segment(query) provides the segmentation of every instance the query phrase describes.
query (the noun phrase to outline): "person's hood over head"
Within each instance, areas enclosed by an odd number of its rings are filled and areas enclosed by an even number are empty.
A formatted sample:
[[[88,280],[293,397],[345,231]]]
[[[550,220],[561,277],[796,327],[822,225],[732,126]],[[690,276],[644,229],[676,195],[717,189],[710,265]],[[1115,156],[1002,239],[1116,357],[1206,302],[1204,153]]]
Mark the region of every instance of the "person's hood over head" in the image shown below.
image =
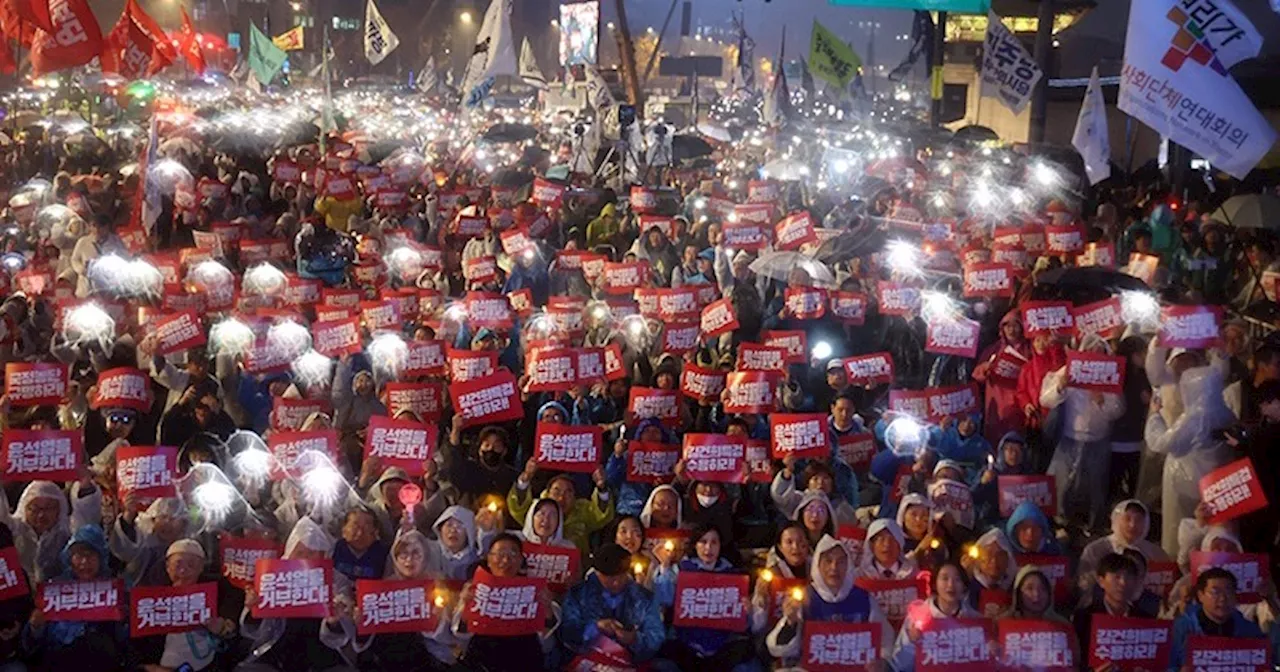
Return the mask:
[[[570,415],[564,405],[556,401],[548,401],[540,406],[537,412],[536,420],[540,422],[544,413],[549,410],[557,410],[560,414],[565,424],[570,422]]]
[[[1117,503],[1113,508],[1110,516],[1111,526],[1111,535],[1112,544],[1116,552],[1122,552],[1128,545],[1123,540],[1119,531],[1120,522],[1127,508],[1132,505],[1139,507],[1142,513],[1142,523],[1137,536],[1138,540],[1145,539],[1150,529],[1150,513],[1148,507],[1138,499],[1127,499]]]
[[[552,546],[563,539],[564,515],[557,501],[548,497],[543,497],[535,502],[530,508],[526,516],[522,529],[523,538],[532,543]],[[534,523],[535,512],[542,506],[553,506],[557,513],[557,522],[555,532],[549,537],[542,537],[535,532]]]
[[[97,525],[86,525],[74,531],[60,552],[59,557],[63,577],[71,577],[71,550],[74,545],[82,544],[90,547],[99,555],[99,564],[98,575],[100,579],[110,576],[109,555],[106,536],[101,527]]]
[[[662,484],[654,488],[650,493],[645,503],[639,516],[642,526],[647,529],[651,526],[652,512],[655,498],[659,492],[670,492],[676,499],[677,505],[677,510],[675,527],[680,528],[683,523],[683,501],[678,491],[672,486],[668,484]]]
[[[829,535],[824,535],[819,541],[810,561],[810,582],[815,591],[826,603],[837,603],[843,600],[853,588],[856,565],[852,558],[848,558],[847,567],[839,588],[833,591],[826,583],[822,576],[820,568],[820,557],[834,548],[847,555],[848,551],[846,546]]]
[[[327,557],[331,557],[336,543],[333,537],[307,515],[298,520],[286,541],[283,558],[289,559],[294,557],[294,553],[300,546],[309,550],[322,553]]]
[[[931,501],[924,495],[917,493],[909,493],[904,495],[899,504],[895,521],[900,528],[905,530],[905,515],[908,508],[914,506],[922,506],[932,511],[933,507]]]
[[[69,531],[69,525],[70,505],[66,494],[57,484],[50,481],[32,481],[23,491],[18,501],[16,510],[12,514],[13,518],[26,523],[25,514],[28,502],[38,498],[46,498],[53,499],[59,503],[59,509],[58,520],[52,530],[63,529]]]
[[[1005,532],[1010,543],[1016,552],[1027,553],[1040,553],[1054,538],[1054,534],[1048,518],[1035,504],[1029,501],[1024,501],[1015,508],[1006,523]],[[1042,533],[1041,548],[1033,549],[1022,549],[1017,540],[1016,530],[1017,526],[1026,521],[1031,521],[1038,525]]]
[[[437,539],[440,539],[440,531],[443,524],[450,519],[456,520],[463,525],[467,539],[467,548],[475,548],[477,536],[476,532],[475,515],[470,509],[459,505],[453,505],[446,508],[441,514],[433,526]]]

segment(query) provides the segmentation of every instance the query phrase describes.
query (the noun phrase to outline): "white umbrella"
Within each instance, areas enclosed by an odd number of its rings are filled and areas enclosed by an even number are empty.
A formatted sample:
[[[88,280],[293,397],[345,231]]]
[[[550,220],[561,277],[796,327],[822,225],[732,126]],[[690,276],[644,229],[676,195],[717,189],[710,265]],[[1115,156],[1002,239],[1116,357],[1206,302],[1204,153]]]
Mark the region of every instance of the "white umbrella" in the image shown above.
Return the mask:
[[[786,181],[801,180],[809,176],[811,172],[808,166],[797,160],[786,158],[780,158],[765,164],[761,170],[764,177]]]
[[[749,265],[750,270],[760,276],[784,282],[789,281],[791,273],[797,269],[805,271],[811,279],[814,286],[829,287],[837,287],[836,279],[830,268],[821,262],[799,252],[791,251],[771,251],[764,253]]]

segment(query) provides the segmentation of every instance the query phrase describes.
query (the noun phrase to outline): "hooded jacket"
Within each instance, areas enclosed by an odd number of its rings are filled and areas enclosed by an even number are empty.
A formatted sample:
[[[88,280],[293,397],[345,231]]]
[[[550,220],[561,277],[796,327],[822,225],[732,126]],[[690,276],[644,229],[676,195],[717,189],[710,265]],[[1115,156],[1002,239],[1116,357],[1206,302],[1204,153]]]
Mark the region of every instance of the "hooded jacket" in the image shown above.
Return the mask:
[[[981,589],[989,589],[1007,591],[1013,587],[1018,566],[1013,546],[1003,530],[996,527],[988,530],[976,540],[975,547],[982,549],[995,545],[1006,558],[1006,568],[1004,574],[1000,576],[988,576],[981,571],[979,563],[975,563],[969,569],[969,573],[973,580],[970,593],[969,604],[978,609]]]
[[[677,506],[676,521],[674,527],[677,529],[681,528],[683,523],[683,513],[684,501],[674,486],[667,484],[663,484],[654,488],[648,497],[638,517],[645,530],[649,530],[652,525],[652,512],[655,498],[659,492],[669,492],[675,496],[677,501]]]
[[[905,579],[914,576],[918,570],[915,559],[907,555],[905,536],[900,526],[893,519],[881,518],[872,522],[867,531],[860,560],[857,567],[857,577],[873,579]],[[888,534],[894,538],[900,547],[899,558],[893,567],[885,567],[876,561],[872,548],[872,542],[879,534]]]
[[[584,556],[590,552],[589,535],[604,528],[614,518],[614,503],[607,490],[595,489],[590,498],[576,497],[567,514],[562,512],[563,520],[562,530],[564,537],[576,545]],[[517,481],[508,493],[507,501],[508,509],[513,518],[523,526],[526,518],[533,506],[532,487],[528,484],[524,487]],[[548,498],[549,494],[544,489],[539,498]]]
[[[1200,619],[1205,618],[1202,606],[1193,600],[1187,607],[1186,611],[1174,620],[1169,661],[1169,670],[1180,670],[1186,665],[1191,636],[1204,636],[1204,627]],[[1235,609],[1231,613],[1229,626],[1232,638],[1268,639],[1268,648],[1274,656],[1277,636],[1273,628],[1271,633],[1265,635],[1257,624],[1245,617],[1239,610]]]
[[[1045,410],[1041,402],[1042,385],[1046,376],[1052,372],[1062,368],[1066,362],[1065,350],[1060,343],[1051,343],[1043,353],[1036,353],[1032,350],[1029,359],[1023,366],[1019,374],[1017,389],[1017,400],[1020,407],[1024,408],[1030,404],[1043,414]]]
[[[975,529],[979,529],[995,523],[1000,520],[998,481],[999,476],[1031,475],[1033,472],[1024,449],[1023,461],[1017,465],[1008,465],[1004,458],[1004,445],[1010,442],[1022,444],[1026,448],[1027,442],[1023,435],[1013,430],[1003,435],[995,448],[991,465],[996,477],[986,484],[982,482],[982,470],[978,471],[972,482],[971,489],[975,513]]]
[[[474,513],[469,509],[458,505],[447,507],[432,527],[436,535],[436,540],[429,542],[426,547],[426,560],[427,572],[433,579],[461,581],[469,578],[472,570],[479,560],[479,551]],[[441,539],[441,528],[447,520],[455,520],[462,524],[466,532],[467,542],[463,549],[455,553],[445,548]]]
[[[1058,543],[1050,522],[1043,512],[1033,502],[1025,501],[1017,506],[1010,516],[1005,526],[1005,533],[1015,555],[1033,554],[1040,555],[1062,555],[1062,551]],[[1017,525],[1027,521],[1034,522],[1042,530],[1042,541],[1039,549],[1027,549],[1021,548],[1017,539],[1016,531]]]
[[[638,483],[627,480],[628,459],[626,454],[619,456],[611,451],[604,467],[607,485],[617,493],[616,510],[619,515],[638,515],[653,492],[654,486],[648,483]],[[668,445],[678,445],[679,441],[672,435],[671,431],[662,425],[661,421],[655,418],[646,418],[639,421],[630,437],[633,441],[649,427],[656,426],[662,431],[661,442]]]
[[[0,520],[10,528],[24,570],[33,582],[42,582],[57,576],[61,569],[59,555],[71,535],[71,530],[98,524],[101,520],[102,494],[96,486],[89,492],[81,495],[79,482],[71,484],[71,500],[69,505],[67,496],[59,486],[49,481],[32,481],[23,491],[19,499],[16,512],[10,512],[7,498],[0,498]],[[37,498],[49,498],[58,502],[59,510],[57,520],[51,528],[40,536],[26,521],[27,504]]]
[[[1135,549],[1150,561],[1167,561],[1169,557],[1160,546],[1146,539],[1150,524],[1150,515],[1146,505],[1137,499],[1127,499],[1116,504],[1111,513],[1111,532],[1108,536],[1097,539],[1085,546],[1081,554],[1077,572],[1082,589],[1091,587],[1094,581],[1094,574],[1100,561],[1107,555],[1114,553],[1122,553],[1129,548]],[[1119,531],[1121,520],[1127,508],[1132,505],[1140,507],[1143,521],[1137,538],[1131,542],[1126,540]]]
[[[806,497],[812,491],[808,489],[800,490],[796,488],[796,480],[803,476],[798,464],[792,478],[786,479],[781,471],[775,476],[770,488],[770,495],[779,512],[791,520],[798,520]],[[856,512],[852,505],[833,492],[828,497],[833,513],[834,524],[856,524]],[[853,481],[853,489],[857,490],[856,477]]]
[[[380,669],[411,669],[421,664],[423,655],[428,655],[444,665],[452,665],[457,661],[453,649],[454,640],[449,625],[450,619],[447,606],[446,611],[440,615],[436,630],[429,632],[390,633],[369,636],[368,655],[375,660]],[[416,530],[409,530],[401,533],[392,544],[392,557],[403,545],[416,544],[427,558],[428,549],[433,542]],[[432,578],[425,563],[422,572],[416,576],[408,576],[401,573],[393,561],[387,578],[391,580],[421,580]],[[365,656],[360,663],[365,664]]]
[[[1020,589],[1024,581],[1033,574],[1038,575],[1043,579],[1046,586],[1052,586],[1052,582],[1048,578],[1036,565],[1025,565],[1018,570],[1012,586],[1011,595],[1011,607],[1000,615],[996,620],[1011,619],[1028,619],[1049,621],[1063,626],[1070,627],[1070,620],[1056,613],[1051,596],[1048,607],[1041,614],[1032,614],[1027,612],[1021,598]],[[1073,647],[1078,651],[1074,638],[1071,638]]]
[[[908,629],[911,625],[905,621],[899,630],[894,646],[892,656],[889,660],[889,667],[895,672],[914,672],[917,644],[911,640]],[[953,618],[938,608],[935,596],[926,600],[914,602],[907,608],[907,613],[913,613],[917,609],[927,608],[931,617],[935,619],[945,619]],[[976,618],[981,618],[981,614],[969,606],[967,602],[962,601],[959,612],[954,617],[963,619]]]
[[[1058,386],[1066,375],[1065,363],[1063,367],[1044,376],[1039,399],[1041,407],[1047,409],[1061,407],[1063,434],[1065,438],[1085,443],[1107,440],[1110,436],[1113,424],[1124,412],[1125,408],[1123,396],[1111,393],[1102,393],[1102,402],[1099,406],[1094,400],[1094,393],[1083,389],[1066,387],[1060,390]]]
[[[48,621],[38,633],[27,623],[22,628],[22,648],[30,654],[50,649],[69,647],[87,635],[103,635],[113,638],[120,653],[127,633],[123,622],[53,621]],[[77,528],[73,534],[69,534],[57,554],[58,566],[57,573],[49,578],[57,582],[77,581],[71,567],[71,548],[76,545],[87,545],[97,553],[99,560],[97,579],[110,578],[111,574],[106,538],[101,528],[94,523]],[[106,650],[91,644],[95,653],[106,654]],[[89,669],[107,669],[96,663]]]
[[[970,467],[976,466],[984,462],[991,453],[991,446],[981,432],[982,422],[982,413],[973,413],[968,417],[975,422],[975,431],[967,437],[961,435],[958,428],[959,419],[946,429],[930,428],[931,443],[941,458],[954,461]]]
[[[905,533],[906,528],[904,522],[907,509],[913,506],[922,506],[929,510],[932,515],[933,508],[932,502],[924,495],[917,493],[909,493],[901,499],[897,511],[895,521],[900,529]],[[918,539],[906,538],[906,543],[903,548],[904,552],[910,552],[914,551],[917,545],[922,540]]]
[[[528,543],[564,548],[573,548],[574,544],[563,537],[564,518],[557,501],[546,496],[534,503],[525,519],[520,536]],[[555,531],[548,537],[541,537],[534,531],[534,514],[539,507],[544,505],[544,501],[550,506],[554,506],[557,514],[557,523]]]

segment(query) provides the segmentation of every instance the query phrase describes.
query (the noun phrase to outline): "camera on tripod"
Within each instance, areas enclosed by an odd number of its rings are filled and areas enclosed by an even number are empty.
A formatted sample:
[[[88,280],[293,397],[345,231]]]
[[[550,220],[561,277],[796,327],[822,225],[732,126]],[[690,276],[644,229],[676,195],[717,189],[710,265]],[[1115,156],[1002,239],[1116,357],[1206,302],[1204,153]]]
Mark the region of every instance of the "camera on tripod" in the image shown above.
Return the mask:
[[[618,112],[619,125],[621,129],[628,129],[635,124],[637,118],[636,113],[636,109],[634,105],[618,105]]]

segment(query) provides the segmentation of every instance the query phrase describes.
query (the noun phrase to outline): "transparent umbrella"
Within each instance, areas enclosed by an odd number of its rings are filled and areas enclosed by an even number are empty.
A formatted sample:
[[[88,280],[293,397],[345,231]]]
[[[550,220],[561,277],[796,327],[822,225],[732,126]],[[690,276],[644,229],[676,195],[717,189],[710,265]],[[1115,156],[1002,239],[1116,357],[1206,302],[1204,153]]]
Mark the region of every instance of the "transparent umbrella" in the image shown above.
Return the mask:
[[[763,254],[749,265],[750,270],[761,276],[784,282],[789,281],[793,271],[797,269],[807,272],[814,286],[835,287],[837,283],[834,274],[825,264],[799,252],[791,251],[771,251]]]

